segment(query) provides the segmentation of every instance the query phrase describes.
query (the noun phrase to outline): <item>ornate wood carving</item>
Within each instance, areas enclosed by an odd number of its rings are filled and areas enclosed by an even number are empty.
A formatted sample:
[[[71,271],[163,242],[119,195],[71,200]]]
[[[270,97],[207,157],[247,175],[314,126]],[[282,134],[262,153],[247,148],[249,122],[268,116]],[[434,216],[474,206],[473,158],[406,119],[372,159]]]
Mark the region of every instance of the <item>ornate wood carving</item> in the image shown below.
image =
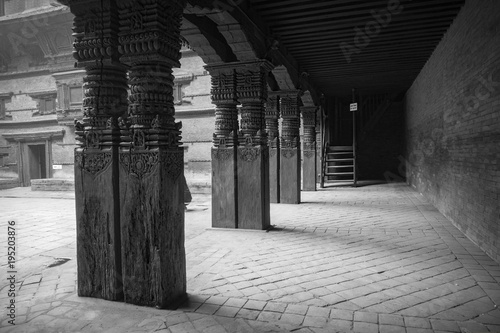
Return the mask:
[[[80,168],[93,176],[97,176],[108,168],[111,163],[112,157],[111,152],[95,152],[89,153],[75,152],[75,161]]]
[[[217,149],[212,149],[212,159],[214,159],[220,161],[226,161],[230,159],[233,155],[234,153],[234,149],[229,149],[219,148]]]
[[[133,153],[124,153],[120,154],[120,162],[125,169],[128,170],[128,173],[140,179],[152,173],[156,168],[158,164],[159,158],[158,152],[149,152],[139,153],[135,152]]]
[[[297,155],[297,149],[287,148],[283,148],[279,151],[281,151],[281,156],[288,159],[293,157]]]
[[[311,157],[315,154],[316,146],[315,142],[316,138],[316,133],[315,129],[316,123],[316,113],[317,107],[302,107],[301,109],[303,121],[304,131],[303,137],[304,145],[304,156]]]
[[[260,148],[246,147],[238,149],[238,158],[246,162],[252,162],[256,160],[259,155],[260,151]]]
[[[172,151],[168,151],[162,150],[160,156],[162,167],[167,167],[167,174],[169,178],[173,181],[177,181],[183,172],[184,166],[184,160],[183,162],[184,157],[183,150]]]
[[[279,126],[278,122],[279,114],[279,97],[277,93],[273,92],[269,94],[267,101],[265,115],[266,128],[266,132],[268,136],[268,143],[270,147],[277,148],[279,143]]]
[[[123,1],[119,3],[119,44],[120,60],[130,66],[129,81],[130,91],[128,111],[129,121],[129,133],[125,129],[122,134],[129,147],[139,150],[158,147],[177,148],[181,145],[181,123],[176,123],[174,117],[175,112],[174,108],[172,67],[179,67],[180,51],[181,46],[180,29],[183,8],[185,4],[184,0],[163,1],[157,0],[138,0],[136,1]]]
[[[313,150],[305,150],[304,152],[304,156],[308,158],[310,158],[314,156],[315,155],[315,151]]]
[[[233,147],[237,144],[238,122],[236,91],[236,76],[234,67],[227,65],[215,65],[213,66],[206,66],[206,69],[210,71],[211,75],[211,93],[212,103],[216,105],[215,116],[214,147]]]
[[[68,0],[72,12],[75,16],[73,29],[75,38],[73,55],[77,62],[77,67],[86,69],[86,74],[83,80],[84,95],[83,100],[83,121],[77,125],[76,140],[80,142],[80,147],[87,148],[89,144],[96,148],[113,145],[117,145],[119,141],[119,132],[114,128],[106,127],[109,117],[117,118],[123,115],[126,109],[127,84],[125,67],[118,62],[118,20],[116,3],[112,0],[101,1],[95,0],[84,1]],[[96,131],[100,132],[100,140],[96,142],[97,136],[92,133]]]
[[[239,137],[239,145],[248,145],[250,141],[252,146],[267,145],[267,136],[265,132],[265,115],[264,104],[267,99],[267,87],[266,76],[273,66],[267,61],[261,60],[253,62],[241,64],[236,70],[236,88],[238,101],[242,104],[241,113],[241,129]]]
[[[289,92],[283,92],[280,99],[280,112],[283,119],[282,127],[281,140],[281,147],[298,148],[300,141],[300,115],[298,106],[299,96],[299,91],[291,91]]]

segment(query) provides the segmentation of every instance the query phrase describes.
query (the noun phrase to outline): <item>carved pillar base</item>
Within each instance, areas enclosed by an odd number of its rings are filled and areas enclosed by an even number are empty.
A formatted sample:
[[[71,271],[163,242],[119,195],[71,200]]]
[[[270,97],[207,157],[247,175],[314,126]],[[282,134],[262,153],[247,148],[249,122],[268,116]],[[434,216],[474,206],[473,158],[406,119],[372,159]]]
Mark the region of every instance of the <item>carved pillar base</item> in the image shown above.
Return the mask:
[[[269,181],[270,193],[270,203],[280,203],[280,149],[271,147],[269,149],[269,177],[270,183]]]
[[[183,149],[160,147],[156,149],[129,152],[125,150],[120,152],[120,176],[122,257],[123,271],[124,300],[129,303],[140,305],[175,309],[186,299],[186,267],[184,241],[184,224]]]
[[[303,191],[316,191],[316,148],[314,143],[304,147],[303,156]]]
[[[280,170],[280,176],[281,194],[280,192],[281,203],[290,204],[299,204],[301,200],[301,162],[300,158],[301,154],[299,147],[293,148],[285,148],[281,147]]]
[[[262,230],[267,229],[270,225],[269,179],[268,146],[260,147],[251,146],[247,147],[242,146],[237,148],[238,154],[237,160],[238,180],[238,228],[247,229],[255,229]]]
[[[123,295],[121,269],[119,205],[118,176],[118,147],[112,147],[108,149],[90,149],[84,150],[80,148],[75,149],[75,191],[77,232],[78,296],[93,297],[116,301],[123,300]]]
[[[238,228],[237,172],[236,157],[236,147],[230,147],[226,148],[212,148],[212,227],[221,228]]]

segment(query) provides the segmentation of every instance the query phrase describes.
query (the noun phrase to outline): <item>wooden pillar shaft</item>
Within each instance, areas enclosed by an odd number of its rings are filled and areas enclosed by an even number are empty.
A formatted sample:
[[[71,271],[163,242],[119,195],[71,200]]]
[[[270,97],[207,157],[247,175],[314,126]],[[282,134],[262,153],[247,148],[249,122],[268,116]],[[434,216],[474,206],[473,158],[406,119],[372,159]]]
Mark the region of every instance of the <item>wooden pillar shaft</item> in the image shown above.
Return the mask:
[[[212,77],[211,86],[211,93],[212,103],[216,105],[215,116],[215,131],[213,137],[213,146],[211,154],[212,160],[212,227],[225,228],[238,228],[238,217],[237,164],[236,160],[237,150],[238,116],[236,96],[236,78],[234,68],[224,64],[217,66],[206,66]]]
[[[117,6],[114,0],[89,0],[84,3],[77,1],[69,0],[70,9],[75,16],[73,29],[75,38],[73,55],[77,61],[77,67],[86,69],[84,80],[83,121],[75,123],[75,132],[79,147],[75,149],[75,190],[77,233],[78,295],[115,300],[123,299],[122,283],[118,167],[118,149],[120,134],[117,119],[125,113],[127,91],[126,70],[117,57],[118,33]]]
[[[239,64],[236,69],[236,88],[238,101],[242,104],[241,111],[241,120],[237,152],[238,206],[238,228],[251,229],[267,229],[270,225],[269,170],[269,152],[265,130],[265,110],[264,105],[267,98],[267,84],[266,79],[268,72],[272,67],[269,62],[261,60],[255,62]]]
[[[300,115],[298,105],[299,93],[294,91],[281,94],[280,112],[283,119],[281,138],[280,179],[280,203],[298,204],[301,200],[301,192],[300,194],[301,181],[300,124]]]
[[[120,60],[130,67],[129,81],[130,89],[128,114],[129,118],[122,126],[122,142],[120,150],[120,203],[124,296],[125,302],[162,308],[175,308],[186,297],[186,267],[184,243],[184,174],[183,151],[181,144],[181,125],[174,120],[172,67],[179,66],[181,44],[179,34],[183,8],[185,4],[183,0],[163,1],[138,0],[120,3]]]
[[[279,130],[279,125],[278,121],[279,115],[279,98],[277,93],[269,93],[265,115],[266,123],[266,132],[268,136],[269,156],[269,171],[270,203],[280,203],[280,153]]]
[[[303,191],[316,191],[316,117],[316,107],[301,107],[303,122]]]

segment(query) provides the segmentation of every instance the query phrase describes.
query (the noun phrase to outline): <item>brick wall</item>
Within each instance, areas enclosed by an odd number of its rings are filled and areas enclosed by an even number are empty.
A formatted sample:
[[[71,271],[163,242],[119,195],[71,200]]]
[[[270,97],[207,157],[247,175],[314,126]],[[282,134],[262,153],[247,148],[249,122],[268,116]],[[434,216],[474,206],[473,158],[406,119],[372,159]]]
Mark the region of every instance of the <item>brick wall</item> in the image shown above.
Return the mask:
[[[467,0],[463,8],[406,95],[406,107],[407,176],[409,183],[427,198],[461,230],[495,260],[500,263],[500,214],[499,210],[500,192],[500,0]]]

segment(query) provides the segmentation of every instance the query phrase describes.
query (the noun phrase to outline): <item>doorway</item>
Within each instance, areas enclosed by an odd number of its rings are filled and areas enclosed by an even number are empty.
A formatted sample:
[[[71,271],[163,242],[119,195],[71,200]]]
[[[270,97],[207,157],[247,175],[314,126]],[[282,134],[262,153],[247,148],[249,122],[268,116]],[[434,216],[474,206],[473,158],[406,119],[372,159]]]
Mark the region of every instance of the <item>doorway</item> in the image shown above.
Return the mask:
[[[29,175],[30,179],[42,179],[47,178],[46,155],[46,149],[45,144],[38,144],[34,145],[28,145],[28,153]]]

